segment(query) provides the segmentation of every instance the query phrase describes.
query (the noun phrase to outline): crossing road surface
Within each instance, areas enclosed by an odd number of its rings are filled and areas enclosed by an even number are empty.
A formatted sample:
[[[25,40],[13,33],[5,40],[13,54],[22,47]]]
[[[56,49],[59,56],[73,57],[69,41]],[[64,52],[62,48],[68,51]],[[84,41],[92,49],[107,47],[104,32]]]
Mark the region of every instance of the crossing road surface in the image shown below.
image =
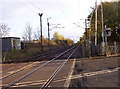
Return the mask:
[[[3,73],[4,73],[4,76],[0,79],[2,79],[2,85],[1,85],[4,89],[12,87],[12,88],[15,87],[39,87],[39,88],[43,86],[50,78],[51,77],[54,75],[55,75],[52,80],[53,82],[54,80],[54,79],[58,78],[58,79],[62,77],[66,77],[69,73],[70,67],[71,69],[72,61],[70,61],[70,59],[73,55],[74,57],[75,52],[78,50],[79,46],[74,46],[57,55],[53,58],[54,59],[44,61],[36,62],[31,62],[27,64],[24,64],[22,63],[17,66],[23,66],[21,70],[21,67],[20,69],[16,67],[17,68],[14,68],[16,64],[12,64],[14,65],[13,68],[11,67],[14,70],[10,71],[10,69],[7,70],[4,64],[4,69],[6,69]],[[41,84],[42,83],[38,84],[34,84],[38,81],[45,81]],[[62,58],[61,60],[61,56],[62,56],[67,57],[66,58],[65,60],[63,57]],[[8,72],[11,72],[10,76],[9,76]],[[32,84],[28,84],[28,83],[32,82]],[[22,71],[17,71],[17,69],[20,70]],[[65,85],[61,85],[60,84],[58,85],[63,86]],[[52,82],[51,84],[48,85],[51,86]],[[12,73],[12,71],[13,71],[15,72]],[[8,66],[7,64],[6,66]]]
[[[55,54],[54,58],[50,60],[38,61],[34,62],[16,63],[6,64],[2,64],[3,68],[2,72],[3,74],[0,80],[2,80],[2,85],[3,89],[18,89],[16,88],[23,89],[38,89],[42,88],[43,89],[47,87],[57,87],[55,88],[62,87],[75,87],[79,88],[86,87],[118,87],[118,70],[120,69],[118,66],[118,61],[120,58],[120,57],[102,58],[82,58],[83,54],[82,55],[82,50],[81,46],[76,46],[69,48],[58,54]]]
[[[118,82],[119,84],[118,75],[119,75],[118,72],[120,69],[120,67],[118,65],[119,62],[118,62],[120,59],[120,57],[111,57],[111,58],[95,59],[93,58],[89,59],[85,59],[84,61],[84,58],[81,62],[81,59],[77,59],[75,66],[75,67],[72,80],[71,81],[70,87],[80,87],[78,88],[85,87],[117,87],[119,86]]]

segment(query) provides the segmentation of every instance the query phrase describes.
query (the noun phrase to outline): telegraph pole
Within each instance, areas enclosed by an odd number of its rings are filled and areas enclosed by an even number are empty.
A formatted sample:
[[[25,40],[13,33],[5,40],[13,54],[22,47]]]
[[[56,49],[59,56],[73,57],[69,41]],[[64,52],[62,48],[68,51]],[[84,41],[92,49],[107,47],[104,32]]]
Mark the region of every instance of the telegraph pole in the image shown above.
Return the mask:
[[[49,24],[49,20],[48,22],[49,19],[47,17],[47,21],[48,29],[48,45],[50,51],[50,35]]]
[[[105,34],[104,27],[103,14],[103,9],[102,4],[102,0],[101,1],[101,16],[102,22],[102,26],[103,38],[102,36],[103,40],[103,44],[105,44]]]
[[[43,51],[43,47],[42,36],[42,17],[43,13],[38,13],[38,14],[40,17],[40,25],[41,37],[41,51]]]
[[[96,1],[96,3],[95,8],[96,6],[95,13],[95,46],[97,46],[97,0]]]
[[[102,35],[103,45],[102,43],[103,49],[103,54],[105,54],[107,52],[106,47],[105,37],[106,33],[104,29],[105,29],[104,26],[103,13],[103,11],[102,0],[101,1],[101,14],[102,26]]]
[[[87,36],[88,33],[86,32],[88,31],[87,28],[87,19],[85,19],[85,24],[86,36],[86,41],[88,37]]]
[[[89,44],[88,45],[89,53],[89,57],[91,57],[91,53],[90,40],[90,34],[89,29],[91,29],[87,27],[87,20],[89,19],[85,19],[85,23],[86,35],[86,44]],[[87,45],[86,46],[87,49]]]

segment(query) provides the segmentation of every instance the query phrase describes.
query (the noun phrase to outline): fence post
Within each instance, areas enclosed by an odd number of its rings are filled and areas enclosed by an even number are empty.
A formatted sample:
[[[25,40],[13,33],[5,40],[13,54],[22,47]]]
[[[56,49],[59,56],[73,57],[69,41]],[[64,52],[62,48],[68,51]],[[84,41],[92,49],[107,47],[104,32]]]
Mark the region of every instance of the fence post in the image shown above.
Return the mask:
[[[115,51],[114,49],[114,54],[117,55],[118,51],[118,49],[116,41],[114,41],[114,47]]]
[[[82,48],[83,58],[85,58],[85,45],[86,45],[83,41],[82,46]]]
[[[102,55],[105,55],[106,50],[105,52],[105,46],[106,46],[104,42],[101,43]]]

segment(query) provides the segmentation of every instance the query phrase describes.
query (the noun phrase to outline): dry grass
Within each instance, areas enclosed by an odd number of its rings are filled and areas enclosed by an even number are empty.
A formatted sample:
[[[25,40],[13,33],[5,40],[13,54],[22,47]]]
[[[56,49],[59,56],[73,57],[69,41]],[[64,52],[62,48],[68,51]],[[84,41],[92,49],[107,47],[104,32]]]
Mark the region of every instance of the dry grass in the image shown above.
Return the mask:
[[[19,50],[15,50],[11,52],[8,52],[7,57],[6,55],[6,60],[12,60],[21,59],[32,56],[36,54],[41,53],[41,49],[39,48],[31,48],[29,49]]]
[[[2,61],[14,60],[18,60],[28,58],[32,56],[37,55],[42,53],[41,50],[40,46],[38,49],[38,47],[36,48],[34,47],[32,48],[20,50],[15,50],[8,52],[6,57],[5,60]],[[45,50],[42,52],[45,52],[49,50],[48,46],[45,46],[43,50]],[[52,46],[51,49],[59,48],[59,46]],[[3,52],[3,59],[4,57],[6,53],[7,52]]]

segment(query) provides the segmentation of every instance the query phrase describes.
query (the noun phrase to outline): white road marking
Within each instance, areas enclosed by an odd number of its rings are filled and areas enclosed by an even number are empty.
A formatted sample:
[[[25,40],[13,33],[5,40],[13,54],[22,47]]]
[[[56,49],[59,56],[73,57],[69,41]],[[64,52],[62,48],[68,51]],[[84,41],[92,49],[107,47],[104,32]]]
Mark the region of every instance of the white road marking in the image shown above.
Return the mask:
[[[9,76],[13,74],[21,71],[25,69],[33,66],[38,63],[38,62],[34,62],[30,64],[23,67],[18,70],[14,71],[9,71],[7,75],[6,75],[1,78],[0,79],[0,80]],[[40,63],[41,62],[39,62],[39,63]]]
[[[75,58],[71,67],[70,72],[68,76],[64,85],[64,87],[67,87],[68,88],[71,80],[70,77],[72,76],[74,69],[76,60]]]
[[[92,76],[97,75],[108,73],[117,72],[120,68],[120,67],[118,67],[112,70],[108,69],[110,70],[104,70],[93,72],[85,73],[83,74],[85,76],[83,76],[82,76],[82,74],[81,74],[71,76],[71,79],[81,78],[82,77],[86,76],[88,77]]]
[[[111,70],[111,69],[107,69],[107,70],[96,71],[96,72],[88,72],[88,73],[85,73],[82,75],[82,74],[78,74],[78,75],[72,75],[68,77],[65,77],[61,79],[55,80],[54,82],[60,82],[60,81],[71,80],[71,79],[77,79],[77,78],[81,78],[85,76],[90,77],[90,76],[101,75],[101,74],[105,74],[105,73],[112,73],[112,72],[117,72],[120,69],[120,67],[118,67]],[[16,85],[10,87],[23,87],[23,86],[30,86],[30,85],[39,85],[39,84],[43,84],[45,80],[41,80],[41,81],[29,81],[30,82],[16,83]],[[32,83],[32,84],[26,84],[26,83]],[[70,78],[68,79],[68,78]],[[24,83],[25,83],[25,84]]]

